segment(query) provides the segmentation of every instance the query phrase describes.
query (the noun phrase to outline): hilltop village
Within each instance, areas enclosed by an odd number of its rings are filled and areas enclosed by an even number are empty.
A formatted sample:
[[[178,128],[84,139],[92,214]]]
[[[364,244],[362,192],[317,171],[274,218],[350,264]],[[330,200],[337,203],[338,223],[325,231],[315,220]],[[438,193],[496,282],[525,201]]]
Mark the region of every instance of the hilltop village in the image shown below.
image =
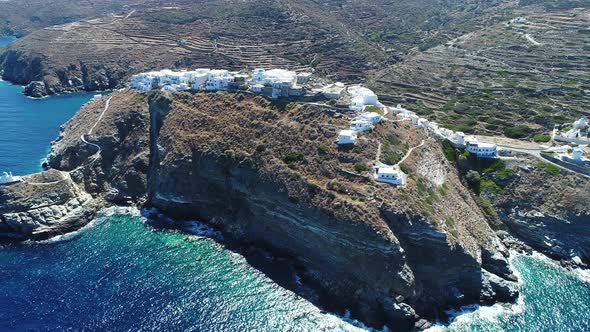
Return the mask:
[[[481,158],[498,158],[496,144],[479,142],[475,137],[440,127],[436,122],[432,122],[398,105],[394,107],[383,105],[373,91],[360,85],[346,85],[340,82],[333,83],[317,77],[308,72],[300,73],[283,69],[255,69],[250,73],[241,71],[233,72],[226,70],[200,68],[189,71],[174,71],[168,69],[137,74],[132,77],[130,87],[144,92],[159,89],[165,91],[238,91],[266,96],[274,99],[281,98],[289,98],[299,102],[315,104],[341,111],[351,112],[355,115],[351,119],[349,128],[341,128],[336,144],[343,148],[353,147],[362,133],[372,130],[378,124],[387,120],[384,116],[390,112],[396,113],[397,121],[410,121],[417,127],[430,133],[432,137],[441,140],[449,140],[454,147],[466,149]],[[397,165],[375,164],[374,180],[400,186],[405,185],[406,176]]]

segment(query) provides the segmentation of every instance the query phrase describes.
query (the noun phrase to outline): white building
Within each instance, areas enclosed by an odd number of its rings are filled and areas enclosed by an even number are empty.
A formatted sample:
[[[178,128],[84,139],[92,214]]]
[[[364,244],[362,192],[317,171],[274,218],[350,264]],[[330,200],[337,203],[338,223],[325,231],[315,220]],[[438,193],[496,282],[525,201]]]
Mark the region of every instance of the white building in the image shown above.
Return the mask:
[[[230,75],[229,70],[211,70],[208,74],[208,79],[205,86],[205,90],[212,91],[227,90],[230,83],[234,81],[234,76]]]
[[[381,167],[376,167],[374,177],[376,181],[390,183],[398,186],[402,186],[406,184],[405,174],[399,169],[395,167],[387,166]]]
[[[374,128],[374,125],[370,122],[364,119],[354,119],[356,120],[352,120],[350,126],[350,130],[352,130],[360,133],[361,132],[365,132],[370,130]]]
[[[365,112],[356,117],[355,119],[363,119],[370,122],[371,124],[375,125],[381,122],[384,118],[380,114],[373,112]]]
[[[327,86],[326,86],[321,89],[323,96],[329,99],[340,99],[343,95],[345,90],[345,86],[344,83],[338,82],[335,83]]]
[[[484,158],[497,158],[497,148],[496,144],[478,142],[476,138],[472,137],[467,140],[466,147],[468,151],[475,154],[479,157]]]
[[[0,184],[9,184],[23,181],[22,177],[17,176],[13,176],[12,172],[3,172],[1,176],[0,174]]]
[[[352,110],[358,112],[363,111],[366,106],[375,106],[382,109],[385,107],[378,100],[377,95],[371,90],[366,88],[359,85],[348,87],[348,93],[352,96],[351,103],[348,108]]]
[[[465,134],[462,132],[456,132],[448,139],[457,146],[461,147],[465,147]]]
[[[584,129],[588,127],[588,124],[585,118],[583,117],[582,116],[579,120],[575,121],[573,125],[574,129]]]
[[[305,84],[309,82],[311,78],[312,74],[313,73],[309,73],[305,72],[303,73],[298,73],[296,76],[296,83],[299,84]]]
[[[357,132],[353,130],[341,130],[339,134],[338,143],[340,145],[354,145],[356,142],[357,136]]]

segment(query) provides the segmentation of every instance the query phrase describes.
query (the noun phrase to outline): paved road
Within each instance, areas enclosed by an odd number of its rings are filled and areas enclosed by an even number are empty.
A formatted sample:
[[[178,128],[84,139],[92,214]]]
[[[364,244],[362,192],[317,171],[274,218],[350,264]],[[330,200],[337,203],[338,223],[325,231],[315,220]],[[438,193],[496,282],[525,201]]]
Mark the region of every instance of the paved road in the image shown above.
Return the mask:
[[[556,166],[563,170],[580,175],[587,178],[590,178],[588,175],[574,171],[574,170],[564,167],[547,159],[543,158],[540,152],[545,149],[535,149],[517,148],[501,145],[497,145],[502,149],[515,152],[525,153],[534,157],[542,161]],[[508,159],[513,157],[500,157],[500,159]]]

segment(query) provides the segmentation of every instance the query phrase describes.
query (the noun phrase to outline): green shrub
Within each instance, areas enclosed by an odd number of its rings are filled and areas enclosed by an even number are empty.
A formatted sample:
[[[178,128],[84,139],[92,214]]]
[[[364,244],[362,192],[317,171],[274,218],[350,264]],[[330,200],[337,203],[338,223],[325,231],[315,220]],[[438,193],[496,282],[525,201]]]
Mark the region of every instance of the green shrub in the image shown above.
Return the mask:
[[[445,157],[448,161],[454,162],[455,160],[455,150],[448,140],[444,140],[442,144],[443,144],[443,150]]]
[[[386,154],[385,152],[383,159],[384,163],[389,165],[393,165],[400,161],[401,160],[401,156],[399,154],[392,152],[387,152]]]
[[[554,175],[559,175],[561,171],[559,167],[553,164],[548,163],[544,162],[540,162],[535,165],[539,168],[542,169],[543,169],[550,174],[556,176]]]
[[[293,195],[289,195],[289,199],[290,201],[295,203],[300,201],[301,199],[299,195],[297,194],[291,194]]]
[[[379,107],[375,106],[370,105],[372,106],[367,106],[365,109],[366,112],[372,112],[377,113],[381,115],[384,115],[383,109],[382,111]]]
[[[328,152],[329,151],[329,147],[328,146],[324,144],[320,144],[318,147],[318,152],[324,154]]]
[[[504,128],[504,135],[510,138],[522,138],[527,136],[529,131],[528,127],[523,125],[519,125],[517,126]]]
[[[481,179],[480,182],[480,191],[487,191],[493,194],[497,194],[501,192],[501,187],[500,187],[492,180]]]
[[[327,101],[327,104],[330,105],[334,105],[338,102],[334,99],[331,99]]]
[[[485,164],[484,165],[483,172],[486,173],[497,172],[506,169],[506,166],[504,161],[500,159],[485,159],[481,162]]]
[[[480,194],[481,177],[479,173],[478,172],[473,170],[469,170],[466,175],[465,179],[468,185],[476,194]]]
[[[551,139],[551,137],[547,135],[539,134],[535,134],[533,138],[534,142],[549,142]]]
[[[515,173],[513,169],[507,169],[509,168],[502,170],[496,173],[497,176],[503,178],[505,178],[510,176]]]
[[[354,165],[354,168],[357,173],[361,173],[368,170],[368,168],[365,164],[361,163],[358,163]]]
[[[412,172],[412,170],[406,165],[402,163],[402,164],[399,165],[401,171],[406,174],[411,174]]]

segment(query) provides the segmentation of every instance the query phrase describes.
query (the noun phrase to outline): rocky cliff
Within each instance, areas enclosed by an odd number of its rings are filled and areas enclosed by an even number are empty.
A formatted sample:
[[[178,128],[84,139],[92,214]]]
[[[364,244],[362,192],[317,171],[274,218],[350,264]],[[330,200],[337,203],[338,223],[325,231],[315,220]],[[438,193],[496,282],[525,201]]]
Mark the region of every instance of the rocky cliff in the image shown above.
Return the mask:
[[[543,252],[554,259],[571,261],[576,264],[584,263],[590,266],[590,179],[582,175],[556,168],[551,172],[547,171],[546,165],[535,159],[520,155],[517,160],[507,163],[507,167],[515,172],[503,180],[504,189],[498,193],[486,193],[498,210],[499,216],[506,230],[536,250]]]
[[[169,97],[158,94],[150,98],[151,136],[148,203],[177,218],[195,218],[214,224],[235,238],[264,245],[294,257],[305,267],[308,275],[337,297],[340,304],[352,308],[354,313],[374,324],[389,322],[409,328],[422,316],[432,319],[444,308],[467,303],[513,299],[516,293],[508,280],[515,280],[506,262],[504,248],[467,192],[460,183],[453,167],[445,163],[438,143],[428,140],[405,164],[411,175],[407,189],[399,189],[371,181],[371,164],[377,155],[381,142],[394,136],[412,145],[418,145],[424,137],[410,126],[385,124],[362,138],[360,145],[348,151],[336,148],[337,128],[345,126],[348,121],[342,114],[312,106],[292,104],[274,104],[263,98],[239,94],[186,94]]]
[[[69,121],[63,125],[60,135],[52,145],[52,150],[48,159],[50,170],[25,177],[23,183],[0,186],[0,238],[19,239],[41,239],[75,230],[83,226],[92,219],[99,209],[110,204],[139,204],[144,200],[147,186],[146,179],[148,164],[148,145],[149,115],[144,97],[137,93],[126,91],[114,93],[110,96],[95,99],[87,104]]]
[[[9,198],[2,206],[2,233],[31,237],[49,223],[53,234],[83,225],[98,207],[113,203],[155,207],[176,219],[199,219],[218,227],[229,237],[242,243],[256,245],[289,257],[304,269],[306,278],[315,281],[328,295],[327,307],[349,308],[355,316],[375,326],[390,324],[402,330],[428,326],[428,322],[445,316],[443,310],[469,303],[489,303],[513,300],[517,294],[512,273],[506,261],[507,252],[467,190],[463,187],[453,166],[445,161],[440,146],[409,124],[388,122],[363,135],[355,149],[339,149],[335,143],[339,128],[348,125],[348,114],[305,104],[277,102],[246,94],[216,93],[141,94],[126,90],[93,100],[65,125],[59,138],[54,142],[48,164],[55,169],[33,177],[59,176],[66,180],[48,178],[43,192],[31,193],[33,182],[0,188],[0,193]],[[418,146],[401,165],[410,176],[404,189],[372,181],[372,162],[398,152],[404,153],[414,146]],[[78,218],[78,209],[88,198],[96,207],[87,210],[88,218]],[[31,196],[53,197],[51,202],[19,199]]]

